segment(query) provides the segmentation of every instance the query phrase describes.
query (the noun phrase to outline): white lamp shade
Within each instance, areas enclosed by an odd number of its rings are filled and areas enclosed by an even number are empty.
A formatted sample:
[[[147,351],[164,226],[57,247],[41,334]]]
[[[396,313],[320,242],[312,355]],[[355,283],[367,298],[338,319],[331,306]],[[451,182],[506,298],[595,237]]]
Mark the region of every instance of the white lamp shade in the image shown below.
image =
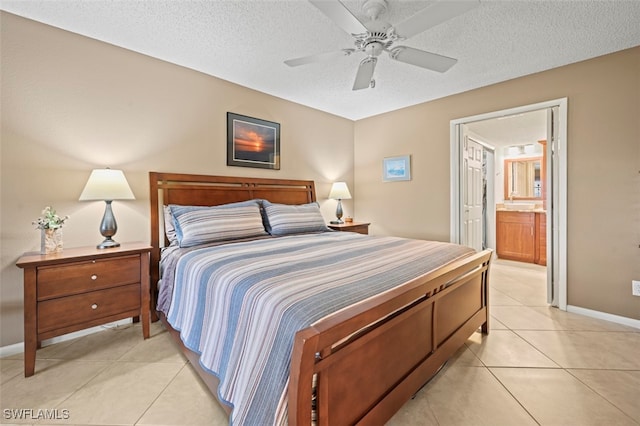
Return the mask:
[[[344,182],[335,182],[332,186],[329,196],[330,199],[350,199],[352,198],[346,183]]]
[[[135,199],[134,195],[128,183],[124,174],[121,170],[107,169],[95,169],[92,172],[79,198],[80,201],[101,200],[130,200]]]

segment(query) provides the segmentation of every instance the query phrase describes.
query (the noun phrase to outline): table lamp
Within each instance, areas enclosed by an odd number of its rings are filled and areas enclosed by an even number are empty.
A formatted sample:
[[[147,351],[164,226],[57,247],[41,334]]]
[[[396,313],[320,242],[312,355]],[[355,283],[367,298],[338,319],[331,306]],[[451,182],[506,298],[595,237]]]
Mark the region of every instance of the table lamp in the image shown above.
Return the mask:
[[[332,186],[329,196],[330,199],[337,199],[338,201],[336,210],[336,214],[337,220],[329,222],[332,224],[341,224],[345,223],[341,220],[343,213],[341,202],[342,199],[350,199],[352,198],[346,183],[344,182],[335,182]]]
[[[106,239],[96,247],[99,249],[104,249],[108,248],[119,247],[120,243],[116,242],[111,238],[116,234],[117,228],[117,224],[111,208],[111,204],[113,200],[131,200],[135,198],[127,181],[122,171],[107,168],[93,170],[78,200],[82,201],[103,200],[106,204],[105,212],[100,227],[100,233]]]

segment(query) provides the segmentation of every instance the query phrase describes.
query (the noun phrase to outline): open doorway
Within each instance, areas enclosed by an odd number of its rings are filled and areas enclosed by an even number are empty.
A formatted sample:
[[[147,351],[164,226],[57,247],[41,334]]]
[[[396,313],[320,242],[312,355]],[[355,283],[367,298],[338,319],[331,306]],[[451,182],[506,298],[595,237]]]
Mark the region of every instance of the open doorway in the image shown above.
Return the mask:
[[[547,299],[549,304],[566,310],[566,156],[563,152],[566,146],[566,99],[552,101],[458,119],[451,121],[451,241],[475,247],[479,244],[484,248],[496,250],[499,243],[495,237],[501,233],[497,230],[496,217],[520,217],[515,213],[499,213],[504,211],[525,212],[521,215],[532,223],[524,225],[513,224],[512,228],[522,233],[537,232],[538,236],[527,235],[527,241],[532,241],[521,261],[547,265]],[[518,253],[512,249],[513,260],[517,260]],[[473,160],[482,159],[482,165]],[[479,169],[482,177],[476,177]]]

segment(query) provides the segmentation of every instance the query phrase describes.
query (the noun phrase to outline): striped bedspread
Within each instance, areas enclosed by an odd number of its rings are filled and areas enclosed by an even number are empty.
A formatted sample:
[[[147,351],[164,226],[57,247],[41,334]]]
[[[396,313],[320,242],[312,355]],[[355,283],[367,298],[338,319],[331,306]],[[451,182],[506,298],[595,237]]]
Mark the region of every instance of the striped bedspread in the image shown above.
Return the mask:
[[[181,256],[175,266],[175,278],[167,319],[180,334],[185,346],[200,354],[200,364],[220,379],[219,397],[233,406],[230,425],[286,424],[286,395],[293,342],[296,331],[307,327],[333,312],[387,290],[470,253],[471,249],[453,244],[388,237],[375,237],[346,232],[328,232],[241,242],[193,250]]]

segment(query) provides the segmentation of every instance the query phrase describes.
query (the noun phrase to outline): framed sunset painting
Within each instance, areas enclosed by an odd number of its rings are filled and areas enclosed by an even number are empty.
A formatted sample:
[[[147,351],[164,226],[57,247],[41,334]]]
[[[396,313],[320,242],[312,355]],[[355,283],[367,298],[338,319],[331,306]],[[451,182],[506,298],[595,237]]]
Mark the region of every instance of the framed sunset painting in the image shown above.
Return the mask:
[[[280,170],[280,124],[264,120],[227,112],[227,166],[236,166]]]

